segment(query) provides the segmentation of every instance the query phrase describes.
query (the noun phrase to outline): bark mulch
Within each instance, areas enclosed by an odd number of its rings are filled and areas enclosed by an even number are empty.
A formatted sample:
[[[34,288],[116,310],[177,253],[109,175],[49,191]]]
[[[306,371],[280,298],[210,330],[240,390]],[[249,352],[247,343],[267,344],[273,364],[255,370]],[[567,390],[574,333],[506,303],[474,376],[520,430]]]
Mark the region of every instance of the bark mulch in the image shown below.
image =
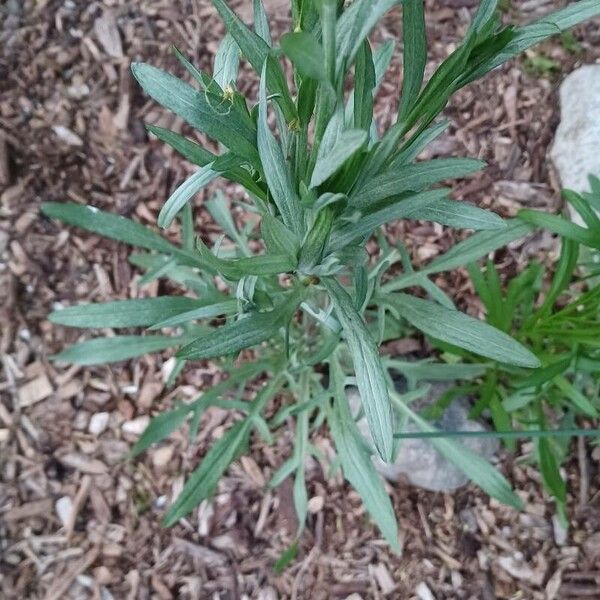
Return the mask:
[[[402,555],[393,556],[368,520],[357,496],[339,478],[327,479],[328,465],[313,461],[308,466],[310,513],[295,563],[279,574],[273,565],[293,541],[297,527],[290,482],[268,492],[264,484],[289,453],[292,432],[285,433],[272,448],[254,439],[250,454],[233,465],[219,486],[216,496],[170,530],[160,527],[161,516],[209,445],[228,425],[228,414],[216,408],[208,412],[193,444],[181,430],[134,462],[122,459],[152,415],[211,386],[220,376],[213,365],[202,362],[185,371],[171,390],[164,383],[173,364],[166,353],[108,367],[63,367],[47,358],[83,333],[51,325],[45,317],[52,308],[76,303],[181,292],[159,280],[140,290],[140,273],[127,262],[129,248],[49,221],[38,213],[41,201],[84,201],[151,225],[169,191],[193,170],[145,133],[145,121],[187,131],[181,123],[147,100],[131,79],[129,62],[143,59],[181,72],[167,49],[172,43],[208,70],[223,30],[208,0],[104,0],[6,0],[0,9],[0,348],[3,370],[0,380],[0,597],[7,600],[77,598],[113,599],[313,598],[525,599],[600,598],[600,491],[597,480],[600,453],[586,442],[575,443],[568,466],[571,526],[566,534],[553,521],[553,506],[541,489],[538,473],[527,465],[532,445],[524,443],[516,457],[502,456],[501,467],[525,499],[526,510],[521,514],[491,501],[472,486],[453,494],[426,493],[401,484],[389,487],[402,531]],[[471,155],[490,162],[485,174],[456,184],[455,195],[510,216],[523,205],[556,209],[561,203],[545,157],[558,119],[557,86],[563,76],[578,65],[599,60],[599,22],[578,28],[573,39],[553,40],[458,94],[446,111],[453,125],[426,155]],[[475,0],[428,1],[428,30],[433,66],[451,51],[466,28]],[[431,224],[400,223],[387,228],[390,237],[404,236],[418,264],[445,250],[458,236]],[[498,255],[506,276],[538,254],[556,251],[552,237],[541,235]],[[384,125],[393,117],[402,65],[398,54],[378,100],[378,117]],[[439,282],[473,315],[480,311],[463,271],[441,276]],[[526,21],[563,3],[555,0],[519,0],[502,4],[516,19]],[[394,11],[377,30],[376,39],[400,38],[399,13]],[[274,28],[281,31],[289,19],[281,0],[269,0]],[[197,229],[209,237],[218,231],[206,212],[198,209]],[[240,88],[253,96],[257,80],[248,74],[240,79]],[[327,437],[313,439],[326,457],[333,452]],[[556,62],[556,69],[539,70],[540,55]],[[230,2],[249,18],[250,1]]]

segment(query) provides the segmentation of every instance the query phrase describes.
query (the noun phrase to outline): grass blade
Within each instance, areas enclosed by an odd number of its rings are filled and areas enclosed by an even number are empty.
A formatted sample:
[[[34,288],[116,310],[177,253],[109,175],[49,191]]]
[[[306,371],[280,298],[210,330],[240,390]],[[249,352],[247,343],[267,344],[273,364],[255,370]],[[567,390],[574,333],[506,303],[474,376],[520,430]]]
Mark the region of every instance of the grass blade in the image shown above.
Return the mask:
[[[475,483],[491,496],[502,502],[519,510],[523,510],[523,504],[520,498],[515,494],[507,480],[490,463],[461,444],[447,437],[431,437],[431,442],[438,451],[449,461],[462,471]],[[424,432],[437,432],[437,430],[404,403],[399,395],[393,393],[392,398],[398,411],[410,419]]]

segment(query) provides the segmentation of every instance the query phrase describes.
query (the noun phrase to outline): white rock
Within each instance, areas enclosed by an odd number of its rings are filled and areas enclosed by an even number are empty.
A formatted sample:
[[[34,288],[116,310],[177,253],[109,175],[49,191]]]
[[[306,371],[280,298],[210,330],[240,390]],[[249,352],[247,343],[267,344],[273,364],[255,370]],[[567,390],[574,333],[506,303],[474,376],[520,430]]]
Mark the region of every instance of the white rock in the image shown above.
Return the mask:
[[[55,504],[55,508],[57,515],[63,526],[66,526],[69,520],[72,513],[73,505],[72,500],[67,496],[63,496],[57,500]]]
[[[105,431],[108,425],[110,417],[110,413],[106,412],[100,412],[98,413],[94,413],[91,418],[88,426],[88,430],[91,434],[95,435],[99,435]]]
[[[67,144],[73,146],[83,146],[83,141],[80,136],[68,128],[61,125],[56,125],[52,127],[54,132],[59,138],[61,140]]]
[[[579,192],[589,191],[588,175],[593,174],[600,178],[600,65],[586,65],[573,72],[565,79],[560,88],[561,121],[557,129],[551,155],[552,160],[557,170],[562,187]],[[574,216],[574,220],[583,224],[578,216]]]
[[[155,467],[160,468],[164,467],[171,461],[173,454],[173,446],[164,446],[155,450],[152,456],[152,460]]]
[[[402,439],[396,460],[391,463],[385,463],[378,457],[374,455],[374,464],[378,472],[389,481],[396,482],[406,479],[410,484],[431,491],[453,491],[467,484],[468,477],[438,452],[429,440],[416,438]],[[439,429],[447,431],[482,431],[486,429],[480,424],[468,418],[469,407],[466,401],[457,398],[446,410],[442,418],[434,423]],[[464,438],[463,444],[474,453],[487,459],[491,459],[500,447],[497,439],[486,437]],[[427,396],[421,400],[423,407],[431,404],[449,387],[445,384],[433,383]],[[360,397],[356,389],[348,388],[347,395],[352,413],[357,416],[360,406]],[[357,423],[359,429],[364,438],[372,445],[372,438],[366,418],[362,417]],[[420,431],[416,425],[410,423],[405,427],[407,432]]]
[[[430,589],[425,582],[421,582],[415,589],[417,596],[420,600],[436,600],[432,593]]]
[[[144,415],[130,421],[124,422],[121,427],[123,432],[136,435],[141,435],[148,425],[150,420],[148,416]]]
[[[324,500],[323,496],[318,495],[311,498],[308,502],[308,511],[312,514],[316,514],[321,511],[324,505]]]

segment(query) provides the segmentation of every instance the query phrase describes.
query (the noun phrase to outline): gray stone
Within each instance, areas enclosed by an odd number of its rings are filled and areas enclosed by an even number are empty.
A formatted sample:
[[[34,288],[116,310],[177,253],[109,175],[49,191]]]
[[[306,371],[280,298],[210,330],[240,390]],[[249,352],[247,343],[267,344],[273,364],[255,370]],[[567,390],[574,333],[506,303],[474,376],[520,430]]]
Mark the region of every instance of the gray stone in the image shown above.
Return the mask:
[[[414,486],[433,491],[452,491],[467,484],[468,478],[434,448],[430,441],[425,439],[405,439],[400,442],[398,455],[394,463],[385,463],[374,455],[373,460],[377,471],[391,482],[406,480]],[[456,399],[446,410],[442,418],[433,424],[440,429],[447,431],[485,431],[484,425],[468,419],[469,405],[465,399]],[[472,451],[489,460],[499,449],[498,439],[487,437],[473,437],[461,440],[464,445]],[[447,389],[447,385],[436,383],[431,385],[430,393],[419,402],[419,408],[432,403]],[[360,397],[356,388],[346,390],[352,414],[356,416],[360,409]],[[365,418],[361,418],[357,423],[360,432],[372,446],[372,438]],[[415,432],[420,430],[410,422],[404,431]]]
[[[600,177],[600,65],[586,65],[573,72],[565,79],[560,88],[561,121],[557,129],[554,143],[551,152],[551,158],[558,173],[561,186],[578,192],[589,191],[588,175],[592,174]],[[573,215],[574,220],[583,225],[578,215]]]

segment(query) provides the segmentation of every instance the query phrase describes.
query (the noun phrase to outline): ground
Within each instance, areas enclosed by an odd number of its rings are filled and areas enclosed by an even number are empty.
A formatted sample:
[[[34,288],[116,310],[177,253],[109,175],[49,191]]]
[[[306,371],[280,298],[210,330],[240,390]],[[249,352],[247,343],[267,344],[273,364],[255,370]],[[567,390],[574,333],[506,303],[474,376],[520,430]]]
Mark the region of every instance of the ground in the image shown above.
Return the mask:
[[[48,357],[81,333],[52,325],[44,317],[57,305],[139,296],[139,273],[127,263],[128,247],[63,227],[40,216],[41,201],[88,202],[152,225],[164,198],[192,169],[145,133],[144,122],[183,127],[144,97],[128,72],[132,59],[178,69],[167,49],[172,43],[208,70],[223,29],[207,0],[103,0],[6,0],[0,8],[0,351],[4,368],[0,383],[0,597],[5,599],[110,598],[121,599],[296,598],[505,599],[600,598],[600,490],[597,480],[600,455],[584,442],[573,443],[573,460],[566,466],[570,492],[570,527],[566,535],[552,522],[553,508],[526,459],[532,448],[524,443],[515,457],[501,456],[501,467],[525,500],[526,510],[520,514],[489,500],[472,486],[453,494],[432,494],[401,485],[390,487],[402,534],[402,554],[393,556],[369,522],[356,495],[338,478],[326,479],[326,466],[315,462],[308,469],[311,512],[295,563],[279,575],[273,564],[293,540],[296,529],[289,482],[270,492],[264,484],[287,455],[289,438],[270,448],[255,439],[251,454],[234,465],[219,486],[217,496],[171,530],[161,528],[160,517],[190,471],[227,424],[225,412],[212,410],[192,444],[181,431],[136,461],[122,460],[150,415],[209,386],[219,375],[209,363],[188,368],[172,390],[164,387],[169,355],[155,356],[110,367],[68,368],[50,363]],[[471,155],[489,162],[485,175],[456,184],[456,195],[510,216],[523,205],[556,209],[561,204],[546,156],[559,115],[556,90],[561,78],[580,64],[596,62],[600,55],[599,21],[578,28],[573,38],[555,39],[460,93],[446,111],[453,127],[429,150],[430,155]],[[460,40],[476,0],[439,0],[427,2],[431,68]],[[426,261],[452,244],[453,236],[439,227],[398,225],[388,229],[389,236],[404,235],[417,263]],[[497,255],[507,275],[537,253],[552,257],[553,239],[542,236]],[[378,97],[378,118],[383,125],[392,118],[401,77],[399,53]],[[554,0],[515,0],[502,3],[506,16],[525,22],[566,2]],[[469,312],[479,312],[463,273],[457,272],[439,281]],[[391,12],[373,38],[400,38],[399,13]],[[280,31],[289,21],[281,0],[269,0],[274,28]],[[198,229],[208,236],[218,231],[204,211],[198,211]],[[243,76],[239,87],[253,95],[256,79]],[[144,296],[166,292],[162,281],[143,289]],[[314,442],[328,455],[331,442],[317,435]],[[248,18],[250,1],[230,2]]]

